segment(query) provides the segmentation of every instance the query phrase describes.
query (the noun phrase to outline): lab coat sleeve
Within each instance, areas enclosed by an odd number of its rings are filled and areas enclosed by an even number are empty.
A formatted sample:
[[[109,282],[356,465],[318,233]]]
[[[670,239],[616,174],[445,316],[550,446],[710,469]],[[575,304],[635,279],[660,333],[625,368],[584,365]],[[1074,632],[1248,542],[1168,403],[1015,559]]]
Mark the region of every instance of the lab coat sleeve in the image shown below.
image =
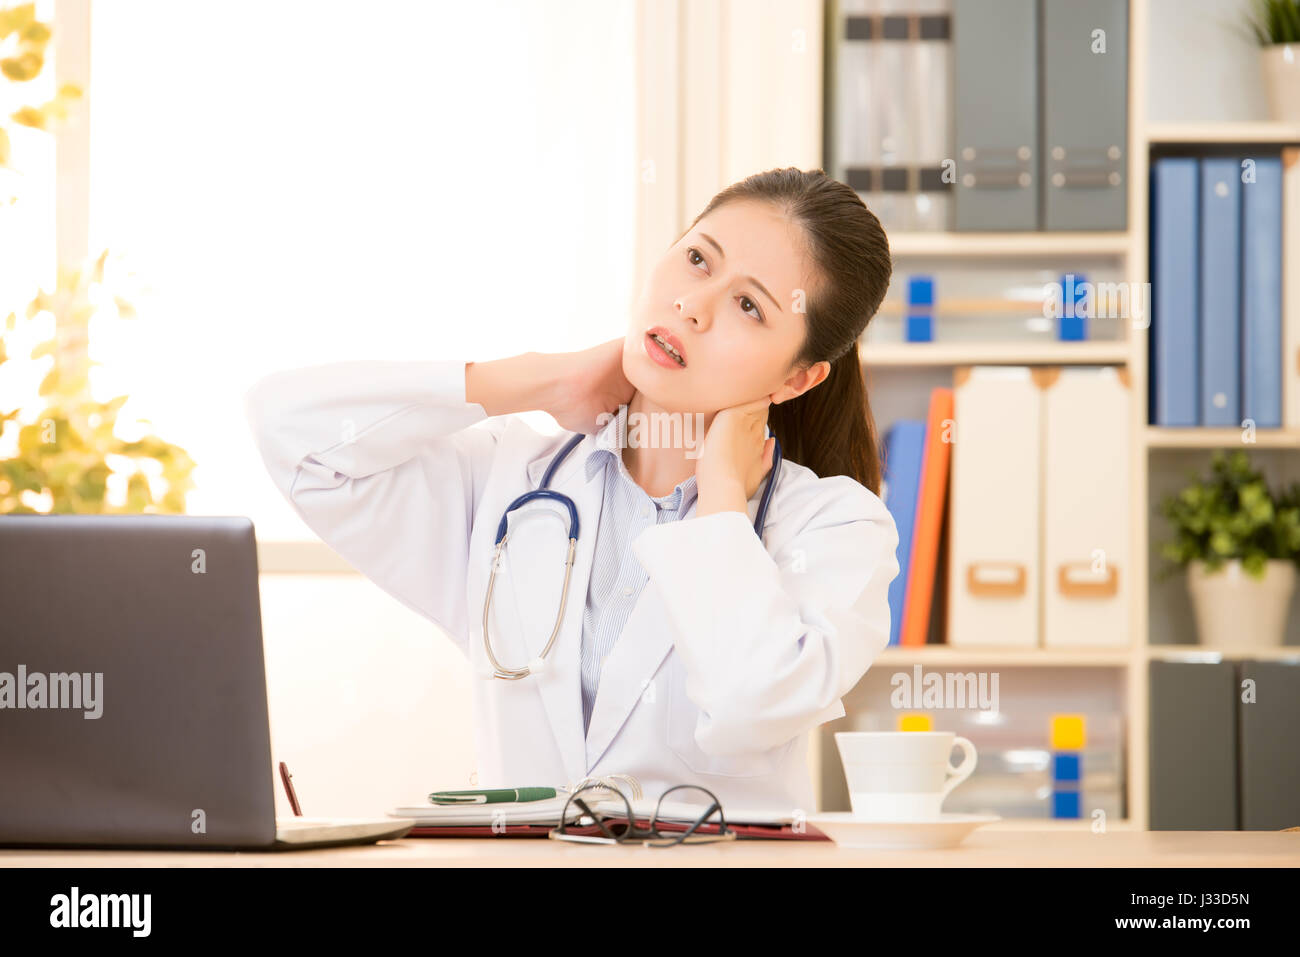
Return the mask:
[[[731,510],[650,527],[633,540],[634,553],[664,597],[675,637],[675,652],[683,658],[687,697],[701,709],[695,740],[704,753],[721,756],[768,750],[845,713],[841,699],[852,689],[890,639],[890,612],[886,590],[898,573],[896,525],[880,499],[850,478],[839,476],[820,480],[819,507],[775,554],[768,552],[745,514]]]
[[[243,395],[244,410],[258,450],[274,482],[303,521],[345,560],[405,605],[439,625],[461,644],[467,643],[466,577],[472,517],[508,416],[488,417],[483,406],[465,401],[464,360],[439,361],[356,360],[275,372],[255,382]],[[469,428],[486,419],[485,427]]]

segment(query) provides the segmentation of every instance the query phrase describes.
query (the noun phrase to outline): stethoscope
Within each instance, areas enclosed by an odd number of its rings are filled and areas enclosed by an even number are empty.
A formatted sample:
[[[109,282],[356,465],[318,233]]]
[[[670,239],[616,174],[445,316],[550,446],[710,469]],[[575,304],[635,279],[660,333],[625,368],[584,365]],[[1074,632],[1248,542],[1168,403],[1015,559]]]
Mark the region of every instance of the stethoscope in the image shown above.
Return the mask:
[[[516,498],[507,508],[499,523],[483,612],[483,636],[485,649],[494,671],[490,677],[514,680],[531,675],[540,675],[544,668],[544,659],[550,651],[561,627],[579,534],[579,519],[576,506],[568,496],[547,487],[557,469],[571,450],[586,437],[586,433],[577,433],[572,436],[547,468],[538,489],[529,491]],[[551,635],[540,655],[532,659],[526,667],[519,669],[507,669],[500,664],[492,651],[489,634],[489,616],[495,577],[506,545],[508,521],[511,511],[536,499],[551,499],[564,505],[569,514],[569,542],[560,604]],[[754,528],[761,541],[768,507],[782,462],[782,452],[779,440],[774,439],[773,464],[754,520]]]

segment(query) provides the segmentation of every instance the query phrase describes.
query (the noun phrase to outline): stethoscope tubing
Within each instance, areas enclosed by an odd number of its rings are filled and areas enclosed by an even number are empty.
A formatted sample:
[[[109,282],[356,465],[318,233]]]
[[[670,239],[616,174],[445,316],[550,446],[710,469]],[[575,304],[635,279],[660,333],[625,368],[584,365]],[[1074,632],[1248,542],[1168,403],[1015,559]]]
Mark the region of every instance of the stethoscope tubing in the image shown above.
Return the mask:
[[[563,620],[579,535],[579,519],[576,506],[570,497],[548,487],[557,469],[571,451],[586,438],[586,433],[575,433],[550,463],[538,488],[524,493],[509,504],[499,523],[484,604],[482,624],[485,650],[494,670],[491,677],[513,680],[542,673],[544,662],[558,635]],[[508,519],[511,512],[519,506],[538,499],[549,499],[564,505],[569,515],[569,544],[565,561],[565,573],[559,608],[551,634],[541,653],[521,669],[504,668],[492,652],[489,631],[489,617],[495,579],[508,538]],[[761,541],[768,507],[779,475],[782,458],[780,442],[774,438],[774,454],[770,475],[755,517],[754,528]]]

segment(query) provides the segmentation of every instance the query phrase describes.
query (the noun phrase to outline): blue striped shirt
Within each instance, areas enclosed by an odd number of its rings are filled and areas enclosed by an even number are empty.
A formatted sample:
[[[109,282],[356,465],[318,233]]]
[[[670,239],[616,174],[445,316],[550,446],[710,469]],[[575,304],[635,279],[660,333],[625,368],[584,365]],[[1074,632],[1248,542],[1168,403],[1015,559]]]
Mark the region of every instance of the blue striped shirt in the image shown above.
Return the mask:
[[[658,498],[651,497],[633,480],[623,461],[619,438],[626,435],[627,407],[621,405],[619,413],[596,434],[595,447],[584,463],[588,480],[604,469],[603,501],[596,534],[596,542],[583,619],[580,661],[584,732],[588,729],[604,658],[611,652],[649,577],[633,554],[629,544],[645,527],[671,522],[687,515],[696,501],[696,478],[693,474],[677,485],[672,493]]]

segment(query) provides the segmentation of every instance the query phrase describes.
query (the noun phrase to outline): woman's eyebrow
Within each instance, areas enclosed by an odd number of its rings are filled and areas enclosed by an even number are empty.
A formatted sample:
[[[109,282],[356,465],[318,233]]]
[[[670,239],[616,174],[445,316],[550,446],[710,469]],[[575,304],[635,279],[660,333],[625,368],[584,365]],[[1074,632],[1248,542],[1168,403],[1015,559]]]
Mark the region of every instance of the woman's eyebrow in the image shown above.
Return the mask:
[[[752,276],[744,277],[759,288],[773,303],[779,311],[783,311],[778,301],[759,280]],[[725,253],[722,248],[715,239],[708,235],[701,232],[699,235],[716,249],[720,257],[725,260]]]

